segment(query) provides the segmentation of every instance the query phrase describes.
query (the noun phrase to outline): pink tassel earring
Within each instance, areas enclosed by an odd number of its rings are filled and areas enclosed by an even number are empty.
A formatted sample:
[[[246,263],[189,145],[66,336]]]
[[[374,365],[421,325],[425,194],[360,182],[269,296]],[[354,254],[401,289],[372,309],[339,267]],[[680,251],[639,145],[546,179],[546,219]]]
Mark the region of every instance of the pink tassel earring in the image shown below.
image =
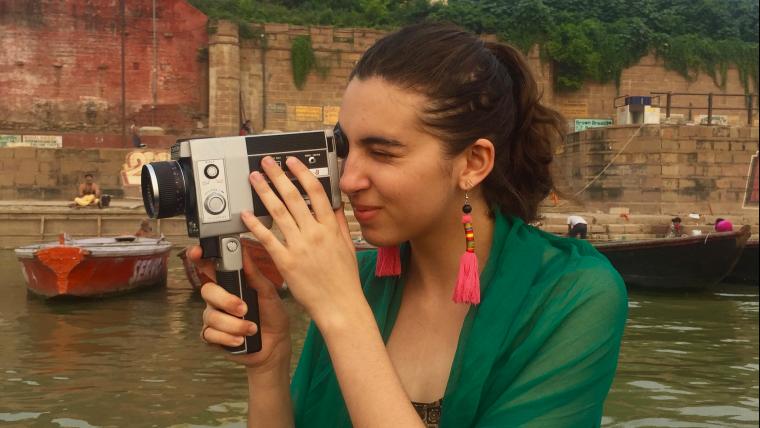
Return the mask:
[[[453,299],[454,303],[461,303],[480,304],[480,286],[478,262],[475,252],[475,245],[471,214],[472,208],[469,204],[469,200],[467,192],[465,192],[465,203],[462,208],[463,213],[462,222],[464,226],[466,241],[466,251],[461,257],[457,282],[454,290]]]
[[[390,247],[378,247],[375,275],[376,277],[395,276],[399,276],[401,273],[401,268],[400,251],[399,246],[394,246]]]

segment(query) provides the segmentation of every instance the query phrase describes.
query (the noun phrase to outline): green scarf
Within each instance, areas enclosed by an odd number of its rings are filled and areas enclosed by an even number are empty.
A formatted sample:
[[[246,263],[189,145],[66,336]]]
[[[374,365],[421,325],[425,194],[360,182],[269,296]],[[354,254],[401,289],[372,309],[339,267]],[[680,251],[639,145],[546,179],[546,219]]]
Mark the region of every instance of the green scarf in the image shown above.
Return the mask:
[[[538,230],[517,219],[496,214],[491,253],[481,275],[482,303],[470,308],[463,325],[442,404],[441,428],[534,426],[547,427],[587,427],[600,425],[604,401],[614,377],[627,311],[626,291],[622,280],[606,259],[585,241],[558,237]],[[339,428],[352,426],[323,338],[312,322],[291,385],[296,427],[322,427]],[[364,291],[385,341],[390,335],[400,306],[403,284],[398,278],[374,278],[376,251],[359,252],[360,274]],[[402,247],[402,261],[408,264],[409,246]]]

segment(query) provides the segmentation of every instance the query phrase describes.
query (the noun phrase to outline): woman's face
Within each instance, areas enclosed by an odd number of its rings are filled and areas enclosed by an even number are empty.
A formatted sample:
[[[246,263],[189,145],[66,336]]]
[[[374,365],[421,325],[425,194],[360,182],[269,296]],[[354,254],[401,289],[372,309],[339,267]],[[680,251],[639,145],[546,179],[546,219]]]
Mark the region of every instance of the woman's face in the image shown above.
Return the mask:
[[[349,196],[356,218],[361,226],[363,237],[370,243],[380,246],[393,245],[438,231],[448,223],[458,223],[461,195],[457,190],[455,162],[444,157],[441,143],[438,139],[422,130],[418,120],[418,113],[426,100],[424,96],[401,89],[379,78],[371,78],[364,80],[353,79],[349,84],[344,95],[340,113],[340,125],[349,142],[349,153],[340,182],[341,190]]]

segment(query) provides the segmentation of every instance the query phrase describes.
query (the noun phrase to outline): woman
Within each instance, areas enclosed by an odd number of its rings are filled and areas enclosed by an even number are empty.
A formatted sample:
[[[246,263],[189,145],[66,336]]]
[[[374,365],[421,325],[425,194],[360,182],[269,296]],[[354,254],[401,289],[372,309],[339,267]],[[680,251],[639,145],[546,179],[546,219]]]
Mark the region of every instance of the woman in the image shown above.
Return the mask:
[[[313,319],[295,375],[288,392],[290,351],[288,319],[276,291],[246,258],[248,281],[259,293],[263,350],[253,355],[230,357],[246,366],[249,385],[249,426],[293,426],[336,427],[359,426],[418,427],[521,426],[594,426],[600,423],[603,402],[613,379],[626,312],[625,290],[620,278],[605,259],[585,242],[551,236],[524,224],[536,218],[537,206],[553,187],[549,169],[553,142],[561,141],[560,116],[538,103],[538,90],[521,55],[511,47],[487,42],[447,24],[422,24],[403,29],[378,41],[357,63],[343,98],[338,123],[350,146],[340,185],[349,197],[364,238],[381,250],[355,254],[342,209],[333,213],[320,185],[300,162],[289,158],[287,165],[309,194],[314,215],[271,158],[261,163],[264,171],[251,173],[251,185],[263,199],[285,239],[281,242],[249,213],[242,219],[271,255],[295,297]],[[201,338],[210,343],[236,346],[258,327],[237,317],[245,313],[246,305],[211,282],[201,289],[207,304]],[[193,249],[190,257],[199,262],[200,249]],[[264,174],[284,199],[277,199]]]

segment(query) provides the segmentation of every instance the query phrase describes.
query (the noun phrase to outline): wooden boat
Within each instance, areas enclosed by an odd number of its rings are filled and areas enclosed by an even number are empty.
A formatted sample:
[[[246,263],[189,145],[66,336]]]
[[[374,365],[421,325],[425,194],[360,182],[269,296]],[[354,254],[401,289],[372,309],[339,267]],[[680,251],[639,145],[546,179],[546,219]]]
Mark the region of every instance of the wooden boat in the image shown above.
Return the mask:
[[[248,238],[242,238],[241,241],[246,249],[253,255],[253,259],[257,266],[267,278],[281,290],[288,288],[270,256],[259,242]],[[180,251],[177,255],[182,261],[184,270],[189,283],[193,289],[199,290],[202,285],[211,280],[206,276],[186,257],[186,248]],[[354,246],[357,252],[375,248],[364,241],[354,241]]]
[[[750,235],[750,226],[744,226],[738,231],[727,232],[672,238],[659,238],[646,240],[602,242],[594,244],[595,248],[607,257],[629,286],[651,289],[703,289],[717,284],[731,271],[739,258]]]
[[[21,265],[28,289],[35,294],[48,298],[62,296],[95,297],[124,292],[154,285],[165,284],[168,266],[167,261],[171,247],[171,243],[162,238],[157,239],[131,236],[76,239],[67,239],[62,236],[57,242],[28,245],[15,249],[15,254]]]
[[[241,238],[241,242],[246,250],[246,254],[251,254],[256,265],[261,271],[278,289],[282,289],[286,288],[282,277],[268,253],[259,242],[248,238]],[[200,271],[197,266],[192,263],[186,255],[186,248],[180,251],[177,255],[182,261],[184,270],[187,278],[192,288],[198,290],[205,283],[212,280]]]
[[[759,239],[750,239],[745,246],[734,268],[728,276],[723,281],[727,283],[744,284],[752,284],[757,286],[759,283],[758,273],[760,261],[758,250]]]

